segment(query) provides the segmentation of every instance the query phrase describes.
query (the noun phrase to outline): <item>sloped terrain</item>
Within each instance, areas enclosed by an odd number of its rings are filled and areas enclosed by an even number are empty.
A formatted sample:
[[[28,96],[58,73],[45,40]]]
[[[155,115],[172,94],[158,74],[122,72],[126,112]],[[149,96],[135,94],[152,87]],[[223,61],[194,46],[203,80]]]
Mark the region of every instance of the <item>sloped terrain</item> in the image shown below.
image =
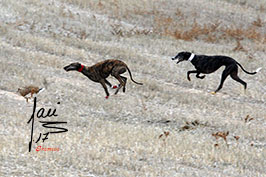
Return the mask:
[[[265,59],[266,49],[266,0],[221,0],[217,1],[205,0],[131,1],[113,0],[109,1],[69,0],[49,0],[45,1],[29,0],[1,0],[0,5],[0,101],[0,176],[127,176],[265,176],[266,136],[266,63]],[[215,95],[209,94],[218,87],[223,68],[201,80],[192,75],[190,83],[186,78],[186,72],[194,68],[188,61],[177,65],[170,59],[181,51],[193,51],[197,54],[216,55],[225,55],[233,57],[249,71],[254,71],[259,67],[263,68],[257,75],[248,75],[239,69],[239,76],[249,85],[245,94],[242,85],[229,78],[225,81],[223,89]],[[144,83],[143,87],[128,80],[126,93],[120,92],[114,96],[114,90],[109,89],[111,95],[107,101],[102,86],[89,80],[79,72],[65,72],[62,67],[77,61],[85,65],[92,65],[100,61],[112,58],[119,59],[127,63],[135,80]],[[28,102],[16,92],[19,87],[34,85],[47,88],[37,96],[37,108],[56,109],[58,116],[43,119],[47,121],[67,121],[68,132],[60,134],[50,134],[45,142],[33,143],[32,152],[27,152],[31,133],[31,125],[27,123],[33,111],[33,99]],[[34,142],[38,139],[40,133],[46,133],[49,129],[43,128],[36,117],[34,128]],[[37,146],[61,149],[54,152],[36,151]],[[214,138],[216,132],[229,132],[226,141],[221,137]],[[119,83],[111,76],[108,80],[114,84]]]

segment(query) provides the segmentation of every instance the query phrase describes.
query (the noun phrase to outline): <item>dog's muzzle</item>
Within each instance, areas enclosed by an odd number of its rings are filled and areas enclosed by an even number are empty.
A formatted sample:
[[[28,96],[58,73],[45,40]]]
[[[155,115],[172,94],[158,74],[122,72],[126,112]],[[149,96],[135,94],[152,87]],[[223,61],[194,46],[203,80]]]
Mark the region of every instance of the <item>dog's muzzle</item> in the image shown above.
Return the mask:
[[[68,67],[67,65],[65,68],[64,66],[64,70],[67,71]]]
[[[64,70],[68,72],[69,71],[71,70],[71,66],[66,66],[65,65]]]
[[[177,60],[177,64],[176,62],[177,65],[180,61],[179,58],[172,57],[172,60]]]

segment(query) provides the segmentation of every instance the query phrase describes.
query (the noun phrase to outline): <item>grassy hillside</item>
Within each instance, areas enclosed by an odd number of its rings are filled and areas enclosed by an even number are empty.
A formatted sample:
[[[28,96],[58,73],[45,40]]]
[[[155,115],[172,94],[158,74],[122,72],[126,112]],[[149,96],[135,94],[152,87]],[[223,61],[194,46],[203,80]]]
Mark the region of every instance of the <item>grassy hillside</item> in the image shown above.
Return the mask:
[[[48,0],[44,1],[32,0],[1,0],[0,5],[0,150],[0,176],[122,176],[265,176],[266,156],[266,45],[266,0],[261,0],[151,0],[147,1],[137,0]],[[194,68],[188,61],[177,65],[170,59],[181,51],[193,51],[197,54],[216,55],[226,55],[234,58],[249,71],[254,71],[259,67],[263,68],[259,74],[248,75],[239,69],[239,76],[249,85],[245,94],[242,85],[229,78],[225,81],[223,89],[215,95],[209,94],[218,87],[223,68],[201,80],[192,75],[190,83],[186,78],[186,72]],[[121,92],[114,96],[114,90],[109,89],[111,95],[107,101],[102,86],[89,80],[78,72],[65,72],[62,67],[77,61],[85,65],[92,65],[100,61],[112,58],[119,59],[127,63],[135,80],[145,84],[140,86],[128,81],[126,94]],[[32,114],[33,100],[28,102],[16,92],[19,87],[33,85],[47,88],[44,92],[37,95],[37,108],[56,108],[58,116],[44,119],[46,121],[67,121],[67,133],[49,135],[45,142],[33,143],[32,152],[28,153],[28,143],[30,139],[31,127],[27,122]],[[34,129],[34,140],[36,141],[40,133],[44,134],[49,130],[42,127],[36,118]],[[57,152],[36,151],[37,146],[61,149]],[[221,137],[214,138],[217,132],[229,132],[226,141]],[[111,76],[108,80],[114,84],[119,83]]]

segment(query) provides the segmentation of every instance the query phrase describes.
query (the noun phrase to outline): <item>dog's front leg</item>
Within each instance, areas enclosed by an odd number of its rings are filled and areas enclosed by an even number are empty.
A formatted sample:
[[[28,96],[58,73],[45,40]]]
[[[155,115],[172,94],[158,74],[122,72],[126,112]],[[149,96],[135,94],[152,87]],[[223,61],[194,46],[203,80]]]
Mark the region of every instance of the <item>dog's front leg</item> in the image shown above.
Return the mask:
[[[105,91],[106,95],[106,97],[104,98],[108,99],[109,95],[109,94],[106,84],[105,86],[105,81],[104,80],[100,80],[100,83],[103,87]]]
[[[108,86],[112,88],[112,84],[106,79],[104,79],[105,82]]]
[[[187,74],[187,78],[190,82],[191,80],[189,75],[192,73],[198,73],[198,71],[196,70],[192,70],[194,71],[188,71]]]

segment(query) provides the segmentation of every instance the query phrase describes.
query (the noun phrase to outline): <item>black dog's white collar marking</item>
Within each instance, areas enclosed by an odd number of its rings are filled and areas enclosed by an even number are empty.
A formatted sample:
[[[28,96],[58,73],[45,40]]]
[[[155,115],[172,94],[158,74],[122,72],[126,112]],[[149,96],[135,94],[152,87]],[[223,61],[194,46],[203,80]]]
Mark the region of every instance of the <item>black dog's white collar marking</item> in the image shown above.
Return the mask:
[[[190,60],[190,62],[194,59],[195,55],[194,53],[191,53],[191,55],[188,60],[189,62]]]

